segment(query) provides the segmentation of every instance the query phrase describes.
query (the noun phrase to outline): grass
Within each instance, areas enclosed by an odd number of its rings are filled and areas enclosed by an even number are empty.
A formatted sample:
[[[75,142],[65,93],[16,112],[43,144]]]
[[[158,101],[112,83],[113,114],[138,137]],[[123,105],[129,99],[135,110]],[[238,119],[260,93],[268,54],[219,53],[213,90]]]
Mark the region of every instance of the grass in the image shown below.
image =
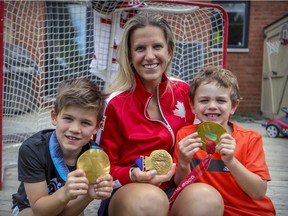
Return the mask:
[[[255,122],[259,123],[260,121],[260,123],[264,122],[268,120],[269,119],[260,115],[246,114],[242,114],[236,113],[231,117],[231,121],[244,122]]]

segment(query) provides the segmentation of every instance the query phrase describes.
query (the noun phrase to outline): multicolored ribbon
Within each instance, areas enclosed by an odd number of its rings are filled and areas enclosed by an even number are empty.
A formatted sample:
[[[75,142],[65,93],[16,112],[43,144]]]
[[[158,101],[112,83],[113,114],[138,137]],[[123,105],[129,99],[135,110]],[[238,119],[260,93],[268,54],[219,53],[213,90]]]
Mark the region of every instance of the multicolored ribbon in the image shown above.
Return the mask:
[[[176,198],[179,194],[184,188],[197,180],[207,169],[210,163],[212,155],[210,153],[206,158],[201,161],[191,172],[190,174],[183,179],[177,187],[172,195],[169,200],[170,207],[170,209],[172,205]]]
[[[212,156],[215,151],[215,147],[213,149],[213,147],[211,148],[210,146],[215,146],[215,143],[216,142],[210,143],[209,142],[209,147],[210,147],[208,151],[206,150],[208,154],[206,158],[205,158],[191,171],[189,175],[188,175],[182,180],[173,193],[169,200],[169,212],[170,212],[172,205],[175,200],[181,191],[187,186],[191,184],[197,180],[207,169],[208,168],[211,161]]]

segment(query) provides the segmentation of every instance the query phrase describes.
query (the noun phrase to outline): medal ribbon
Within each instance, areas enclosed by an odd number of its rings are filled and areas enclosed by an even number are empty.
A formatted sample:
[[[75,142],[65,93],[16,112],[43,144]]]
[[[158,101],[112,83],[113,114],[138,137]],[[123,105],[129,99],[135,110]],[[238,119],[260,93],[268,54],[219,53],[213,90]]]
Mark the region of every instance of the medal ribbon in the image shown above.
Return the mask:
[[[62,180],[66,182],[68,173],[69,173],[69,170],[64,160],[62,153],[62,151],[58,142],[58,140],[56,136],[56,132],[54,131],[51,135],[50,139],[49,140],[49,150],[52,160],[57,172],[62,179]],[[96,145],[90,145],[90,148],[94,149],[98,149],[103,150],[100,146]]]
[[[54,131],[51,136],[49,142],[49,149],[52,160],[53,163],[57,171],[57,172],[62,179],[62,180],[66,182],[68,173],[69,173],[69,170],[64,160],[61,149],[58,142],[55,131]]]
[[[215,141],[214,143],[213,141],[208,144],[209,148],[206,149],[207,153],[208,153],[207,157],[202,160],[180,183],[175,190],[169,200],[169,212],[171,208],[173,203],[181,191],[187,186],[191,184],[197,180],[207,169],[209,166],[212,156],[215,151]]]
[[[135,164],[139,167],[141,171],[144,171],[143,161],[143,157],[139,157],[139,158],[135,160]]]

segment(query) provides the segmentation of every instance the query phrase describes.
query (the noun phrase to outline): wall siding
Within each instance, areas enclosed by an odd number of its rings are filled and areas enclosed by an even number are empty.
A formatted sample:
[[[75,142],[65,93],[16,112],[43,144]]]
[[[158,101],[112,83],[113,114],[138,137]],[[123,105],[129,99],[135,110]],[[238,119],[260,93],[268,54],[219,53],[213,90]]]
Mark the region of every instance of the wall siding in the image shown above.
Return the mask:
[[[279,19],[288,13],[288,2],[284,1],[250,1],[250,12],[249,33],[249,37],[248,44],[249,52],[245,53],[238,53],[228,52],[227,61],[227,68],[236,74],[238,78],[242,98],[243,98],[237,111],[237,113],[246,114],[260,114],[261,98],[262,67],[263,55],[263,44],[265,36],[264,33],[264,29],[266,26]]]

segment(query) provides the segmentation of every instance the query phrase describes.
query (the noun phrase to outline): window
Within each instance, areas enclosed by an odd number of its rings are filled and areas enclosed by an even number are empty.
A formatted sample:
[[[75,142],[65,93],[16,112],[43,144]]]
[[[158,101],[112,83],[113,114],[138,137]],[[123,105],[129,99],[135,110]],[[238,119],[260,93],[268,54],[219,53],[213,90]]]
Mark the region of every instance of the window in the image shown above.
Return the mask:
[[[213,3],[221,5],[227,12],[229,21],[228,40],[228,48],[248,48],[248,35],[249,13],[249,2],[247,1],[220,1],[214,0]]]

